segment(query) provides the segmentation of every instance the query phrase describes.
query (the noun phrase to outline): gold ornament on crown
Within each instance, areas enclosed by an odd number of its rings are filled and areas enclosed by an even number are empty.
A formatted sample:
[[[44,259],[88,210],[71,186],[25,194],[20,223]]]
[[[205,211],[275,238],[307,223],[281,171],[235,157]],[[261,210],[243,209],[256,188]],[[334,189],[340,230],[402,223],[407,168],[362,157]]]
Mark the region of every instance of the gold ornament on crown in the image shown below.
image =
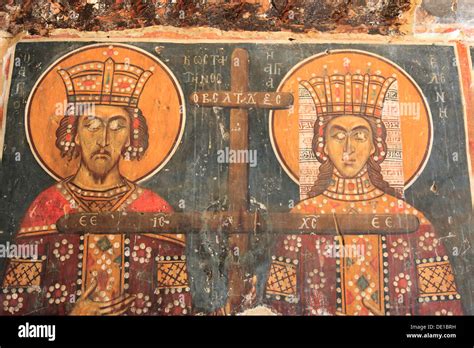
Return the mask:
[[[89,61],[64,69],[59,67],[58,72],[64,83],[67,95],[68,106],[66,110],[68,121],[65,138],[60,144],[62,151],[66,152],[75,147],[72,131],[77,117],[81,115],[89,114],[93,109],[85,106],[94,105],[107,105],[133,108],[133,119],[131,123],[133,134],[130,145],[126,150],[124,156],[132,158],[138,157],[145,150],[139,146],[138,136],[140,124],[138,104],[140,96],[146,83],[153,73],[154,67],[151,67],[147,70],[127,62],[117,63],[112,57],[119,54],[112,45],[102,53],[107,57],[104,61]]]
[[[105,61],[91,61],[82,63],[65,69],[59,67],[58,72],[62,79],[66,88],[68,103],[93,103],[99,105],[105,105],[122,106],[136,108],[138,105],[140,95],[146,83],[152,74],[154,67],[152,67],[147,70],[135,65],[126,63],[117,63],[112,57],[108,57]],[[103,51],[107,55],[114,55],[113,47],[109,47],[109,51]]]
[[[370,72],[371,63],[369,62],[365,74],[358,70],[354,73],[350,73],[349,63],[345,64],[346,72],[342,73],[336,70],[332,75],[328,75],[327,70],[327,66],[324,66],[324,73],[321,77],[315,74],[308,80],[300,80],[299,82],[310,94],[314,104],[317,116],[315,126],[318,130],[315,134],[317,141],[316,157],[321,162],[325,162],[327,158],[323,151],[324,145],[324,127],[325,123],[329,118],[346,115],[369,117],[375,118],[377,125],[377,150],[373,157],[376,162],[382,162],[386,155],[386,151],[384,143],[381,137],[382,133],[382,122],[381,120],[384,102],[388,89],[396,80],[396,75],[388,77],[382,76],[380,71],[373,73]]]

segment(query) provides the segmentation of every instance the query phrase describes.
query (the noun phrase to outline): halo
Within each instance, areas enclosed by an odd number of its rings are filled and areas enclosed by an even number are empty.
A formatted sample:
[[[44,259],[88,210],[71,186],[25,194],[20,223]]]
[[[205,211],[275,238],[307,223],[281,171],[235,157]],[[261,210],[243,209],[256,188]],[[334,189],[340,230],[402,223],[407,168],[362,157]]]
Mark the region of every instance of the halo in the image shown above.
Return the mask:
[[[59,67],[65,68],[89,61],[105,60],[103,53],[107,50],[113,50],[114,58],[117,62],[127,62],[147,69],[154,67],[153,73],[143,88],[138,105],[147,121],[149,137],[149,147],[140,161],[132,161],[120,160],[119,166],[121,174],[131,181],[140,182],[147,180],[161,170],[171,158],[177,149],[184,133],[185,117],[185,109],[184,96],[175,76],[160,60],[144,50],[130,45],[111,43],[100,43],[85,46],[68,53],[52,63],[36,82],[29,96],[25,111],[25,131],[30,148],[35,158],[42,168],[52,177],[58,181],[72,175],[77,171],[79,164],[79,158],[73,159],[69,161],[61,156],[59,149],[55,146],[56,132],[60,121],[64,114],[64,107],[67,103],[66,90],[63,82],[57,71]]]
[[[405,105],[419,105],[419,112],[400,116],[403,155],[402,160],[403,166],[404,188],[408,188],[419,176],[425,167],[431,152],[433,140],[432,131],[433,127],[431,113],[424,94],[416,82],[399,66],[385,58],[369,52],[350,49],[340,49],[314,55],[302,61],[296,65],[287,73],[278,87],[277,92],[289,92],[298,97],[299,80],[309,80],[314,73],[323,75],[325,68],[330,75],[334,70],[341,72],[347,68],[347,59],[349,59],[351,72],[358,70],[365,72],[368,61],[372,63],[370,68],[372,72],[379,70],[383,76],[390,76],[396,73],[398,85],[399,101]],[[270,111],[269,124],[271,144],[278,160],[287,174],[295,183],[299,184],[299,133],[298,116],[299,98],[295,98],[295,103],[292,109]]]

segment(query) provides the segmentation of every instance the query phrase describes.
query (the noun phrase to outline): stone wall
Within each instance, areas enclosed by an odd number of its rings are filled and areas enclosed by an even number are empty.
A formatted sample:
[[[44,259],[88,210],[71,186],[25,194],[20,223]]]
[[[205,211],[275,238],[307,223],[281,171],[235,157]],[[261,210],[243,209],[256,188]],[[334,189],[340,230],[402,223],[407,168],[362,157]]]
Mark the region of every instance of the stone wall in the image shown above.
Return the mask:
[[[9,0],[0,5],[0,24],[9,32],[15,34],[25,30],[32,34],[46,35],[53,29],[67,28],[82,31],[106,31],[148,27],[155,25],[168,25],[182,28],[186,27],[207,26],[227,30],[275,31],[286,30],[297,32],[303,32],[311,30],[326,31],[347,31],[388,34],[400,32],[400,28],[406,23],[415,4],[407,0],[388,1],[384,0],[331,1],[327,0],[312,1],[290,0],[208,1],[198,0],[188,1],[178,0],[174,1],[142,0],[135,1],[111,0],[90,0],[86,1],[68,0],[57,1],[45,0],[20,2]]]

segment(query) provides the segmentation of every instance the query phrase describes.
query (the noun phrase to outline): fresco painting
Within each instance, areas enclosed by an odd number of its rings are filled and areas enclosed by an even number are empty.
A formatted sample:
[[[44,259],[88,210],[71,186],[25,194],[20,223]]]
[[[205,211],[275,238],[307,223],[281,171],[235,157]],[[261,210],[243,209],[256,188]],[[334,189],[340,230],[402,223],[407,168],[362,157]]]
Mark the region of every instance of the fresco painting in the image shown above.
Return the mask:
[[[1,264],[1,315],[229,315],[242,314],[293,315],[461,315],[474,313],[470,275],[472,267],[472,206],[465,103],[454,45],[333,43],[167,42],[34,41],[17,43],[12,65],[1,171],[0,239],[20,250],[32,250],[32,255],[13,255]]]

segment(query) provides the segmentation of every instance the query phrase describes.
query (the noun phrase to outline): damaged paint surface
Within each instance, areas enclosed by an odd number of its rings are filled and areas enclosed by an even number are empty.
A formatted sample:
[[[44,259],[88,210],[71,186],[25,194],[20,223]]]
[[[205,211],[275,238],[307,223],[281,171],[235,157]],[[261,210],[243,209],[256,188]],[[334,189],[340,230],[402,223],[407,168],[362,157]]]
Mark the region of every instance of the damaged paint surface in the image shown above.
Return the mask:
[[[0,235],[3,244],[38,245],[38,259],[14,257],[2,264],[3,314],[110,314],[94,304],[84,303],[84,294],[97,304],[120,298],[116,313],[166,315],[262,313],[325,315],[341,312],[353,315],[472,314],[472,211],[464,102],[454,45],[393,44],[289,43],[126,42],[42,41],[16,44],[8,102],[1,176]],[[12,300],[22,298],[23,306]],[[113,172],[118,181],[109,181]]]
[[[79,1],[56,1],[43,0],[39,1],[24,1],[20,3],[13,1],[7,1],[0,5],[0,22],[2,27],[14,34],[24,30],[33,35],[46,35],[51,29],[68,28],[84,31],[106,31],[139,28],[155,25],[167,25],[184,28],[188,27],[207,26],[224,30],[275,31],[286,30],[300,32],[311,30],[326,31],[346,31],[367,32],[373,34],[395,34],[399,32],[399,27],[408,21],[404,16],[411,8],[410,0],[388,1],[360,0],[356,1],[303,1],[299,0],[257,1],[162,1],[158,0],[146,1],[113,1],[101,0]]]

